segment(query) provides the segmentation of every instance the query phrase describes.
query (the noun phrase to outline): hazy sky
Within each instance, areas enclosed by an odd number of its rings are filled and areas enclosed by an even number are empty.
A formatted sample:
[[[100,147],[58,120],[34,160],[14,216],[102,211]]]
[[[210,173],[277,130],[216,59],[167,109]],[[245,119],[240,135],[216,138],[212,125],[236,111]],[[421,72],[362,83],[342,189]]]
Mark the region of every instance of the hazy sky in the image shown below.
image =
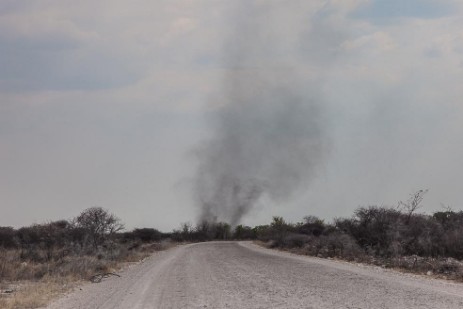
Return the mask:
[[[430,212],[449,206],[457,210],[462,209],[463,172],[463,3],[458,0],[187,0],[130,1],[108,0],[76,1],[58,0],[30,1],[0,0],[0,225],[19,226],[75,216],[86,207],[99,206],[109,209],[121,218],[128,227],[153,227],[168,231],[187,221],[194,222],[197,216],[191,192],[197,163],[195,150],[212,135],[211,116],[223,101],[224,77],[235,67],[224,57],[234,51],[242,36],[240,24],[256,22],[265,41],[257,38],[241,66],[262,72],[286,69],[297,70],[300,86],[316,89],[325,109],[324,120],[329,151],[311,183],[292,200],[278,203],[262,199],[243,221],[247,224],[267,223],[275,214],[296,222],[308,213],[328,219],[338,216],[350,216],[356,207],[370,205],[395,205],[418,189],[430,189],[423,202],[423,211]]]

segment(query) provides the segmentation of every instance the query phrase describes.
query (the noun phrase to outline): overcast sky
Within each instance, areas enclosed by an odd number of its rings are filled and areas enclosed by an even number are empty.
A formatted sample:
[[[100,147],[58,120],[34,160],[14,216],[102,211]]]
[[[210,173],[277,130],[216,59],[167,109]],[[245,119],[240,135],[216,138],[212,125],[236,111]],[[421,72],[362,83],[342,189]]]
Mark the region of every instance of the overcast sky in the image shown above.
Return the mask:
[[[300,87],[316,88],[324,106],[325,128],[329,150],[311,182],[292,199],[278,203],[262,199],[244,220],[244,224],[263,224],[276,214],[295,222],[310,214],[329,220],[338,216],[350,216],[356,207],[371,205],[396,205],[418,189],[429,189],[421,210],[429,213],[449,206],[456,210],[462,210],[463,174],[463,5],[460,0],[227,0],[146,0],[126,1],[112,0],[72,1],[56,0],[32,1],[1,0],[0,9],[0,225],[19,226],[76,216],[86,207],[101,206],[118,215],[129,227],[154,227],[168,232],[186,221],[195,222],[198,211],[191,194],[197,163],[195,149],[214,134],[211,117],[221,104],[224,77],[235,68],[227,59],[242,37],[240,24],[256,22],[266,40],[262,47],[257,37],[240,66],[264,72],[284,68],[298,71]]]

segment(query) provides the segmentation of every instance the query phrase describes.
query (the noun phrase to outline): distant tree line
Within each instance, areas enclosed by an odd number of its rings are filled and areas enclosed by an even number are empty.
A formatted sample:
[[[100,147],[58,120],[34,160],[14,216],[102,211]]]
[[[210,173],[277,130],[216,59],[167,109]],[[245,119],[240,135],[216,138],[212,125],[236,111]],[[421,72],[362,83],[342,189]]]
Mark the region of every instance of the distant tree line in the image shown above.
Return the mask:
[[[397,207],[376,206],[358,207],[351,218],[336,218],[330,224],[314,216],[306,216],[302,222],[294,223],[288,223],[281,217],[273,217],[273,221],[269,224],[252,227],[239,225],[232,229],[229,224],[222,222],[201,222],[194,227],[187,223],[182,224],[180,229],[174,230],[171,235],[172,239],[179,241],[238,240],[259,240],[268,243],[270,247],[291,248],[303,248],[306,254],[327,257],[341,257],[349,259],[353,259],[361,255],[384,257],[394,257],[415,255],[425,257],[451,257],[457,259],[463,259],[463,211],[455,211],[448,209],[430,214],[422,214],[417,212],[426,190],[420,190],[413,194],[407,202],[399,202]]]
[[[152,242],[159,241],[163,238],[170,236],[169,234],[164,234],[153,228],[138,228],[128,232],[123,232],[124,226],[119,218],[112,214],[108,211],[100,207],[93,207],[82,211],[80,215],[70,220],[59,220],[41,224],[37,224],[17,229],[10,227],[0,227],[0,248],[9,249],[21,249],[21,259],[43,262],[62,257],[71,254],[93,254],[99,251],[110,251],[116,248],[119,243],[135,242]]]
[[[152,252],[167,249],[170,243],[160,241],[171,234],[164,234],[153,228],[140,228],[129,231],[124,231],[124,226],[119,218],[100,207],[92,207],[83,211],[77,216],[69,220],[59,220],[41,224],[37,224],[17,229],[10,227],[0,227],[0,285],[29,280],[35,282],[59,278],[60,281],[69,282],[81,279],[90,280],[96,276],[113,271],[121,266],[121,263],[138,261],[149,256]],[[29,308],[29,305],[25,305],[20,308]],[[0,301],[0,307],[6,303]]]
[[[109,251],[120,243],[141,243],[158,242],[164,239],[169,239],[179,242],[193,242],[217,240],[261,240],[271,247],[286,248],[299,248],[306,254],[327,257],[339,257],[351,259],[361,256],[393,257],[417,255],[423,257],[448,257],[463,260],[463,211],[455,211],[448,209],[430,214],[417,213],[426,190],[419,190],[406,202],[400,202],[397,207],[373,206],[356,208],[351,218],[337,218],[329,223],[314,216],[307,216],[299,223],[288,223],[281,217],[274,217],[269,224],[252,227],[241,225],[233,227],[224,222],[200,222],[194,226],[189,223],[182,223],[180,228],[168,233],[163,233],[153,228],[138,228],[131,231],[123,231],[124,227],[119,218],[100,207],[95,207],[84,210],[79,216],[70,220],[62,220],[15,229],[10,227],[0,227],[0,248],[20,248],[24,255],[33,254],[39,249],[43,252],[49,252],[41,259],[49,259],[58,252],[57,248],[89,253],[104,249]]]

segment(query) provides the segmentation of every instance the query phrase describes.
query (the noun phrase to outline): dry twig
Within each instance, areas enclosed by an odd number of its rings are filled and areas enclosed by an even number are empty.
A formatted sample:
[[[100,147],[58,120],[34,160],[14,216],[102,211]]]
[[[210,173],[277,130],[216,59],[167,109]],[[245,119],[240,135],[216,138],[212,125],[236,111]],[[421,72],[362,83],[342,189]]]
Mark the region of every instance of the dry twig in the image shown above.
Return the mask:
[[[101,274],[97,274],[93,276],[89,279],[92,283],[98,283],[102,281],[102,279],[107,278],[111,276],[115,276],[120,277],[120,275],[113,273],[103,273]]]

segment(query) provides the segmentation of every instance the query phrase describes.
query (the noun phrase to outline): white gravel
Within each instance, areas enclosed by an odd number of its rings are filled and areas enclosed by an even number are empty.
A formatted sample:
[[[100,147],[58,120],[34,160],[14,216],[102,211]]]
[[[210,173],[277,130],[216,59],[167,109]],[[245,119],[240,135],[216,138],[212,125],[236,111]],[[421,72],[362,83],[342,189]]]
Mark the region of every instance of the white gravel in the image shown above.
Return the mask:
[[[98,308],[105,309],[166,308],[405,308],[463,308],[463,284],[443,281],[381,269],[377,267],[358,265],[296,255],[262,248],[248,242],[210,242],[181,246],[158,253],[120,273],[121,277],[111,277],[98,284],[87,284],[51,304],[47,309],[57,309]]]

